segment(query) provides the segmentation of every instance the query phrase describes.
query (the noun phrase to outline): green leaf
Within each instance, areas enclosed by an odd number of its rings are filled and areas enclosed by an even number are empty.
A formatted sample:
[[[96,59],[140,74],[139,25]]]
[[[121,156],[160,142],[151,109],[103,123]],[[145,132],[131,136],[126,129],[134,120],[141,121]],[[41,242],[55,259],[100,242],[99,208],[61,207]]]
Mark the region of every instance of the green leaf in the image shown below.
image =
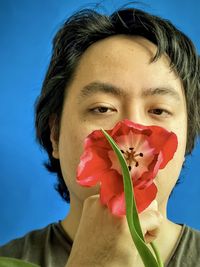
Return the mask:
[[[4,257],[0,257],[0,267],[39,267],[39,266],[28,262],[13,258]]]
[[[154,252],[158,253],[156,255],[156,259],[154,256],[151,252],[144,240],[140,224],[137,210],[135,200],[133,187],[132,182],[126,162],[123,155],[115,142],[112,138],[107,132],[102,129],[101,129],[106,138],[109,142],[112,148],[116,154],[120,163],[122,170],[124,186],[125,197],[126,205],[126,216],[131,235],[137,249],[141,257],[145,267],[158,267],[162,266],[157,259],[159,254],[157,250]],[[156,249],[154,245],[153,249]]]

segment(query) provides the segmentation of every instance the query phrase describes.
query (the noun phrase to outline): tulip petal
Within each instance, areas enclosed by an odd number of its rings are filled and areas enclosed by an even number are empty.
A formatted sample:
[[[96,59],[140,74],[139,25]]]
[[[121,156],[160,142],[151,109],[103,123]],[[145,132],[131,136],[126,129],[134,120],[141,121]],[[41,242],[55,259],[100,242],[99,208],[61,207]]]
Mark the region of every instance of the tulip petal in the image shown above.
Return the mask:
[[[125,200],[124,192],[123,192],[119,195],[117,195],[112,198],[108,203],[108,207],[112,214],[119,217],[123,217],[126,213]]]
[[[122,176],[115,171],[116,170],[111,170],[104,174],[101,178],[101,182],[100,197],[102,204],[108,204],[109,201],[115,196],[121,194],[124,190],[123,184],[123,180]]]
[[[91,149],[85,150],[85,151],[81,157],[81,159],[79,165],[77,169],[77,180],[79,184],[87,186],[92,186],[99,182],[100,178],[100,177],[103,172],[108,170],[111,164],[108,157],[106,161],[106,152],[101,149],[95,148],[97,149]]]
[[[157,188],[155,184],[153,182],[150,186],[142,190],[134,189],[135,196],[137,208],[138,209],[138,213],[142,212],[143,210],[147,208],[156,197],[157,192]]]

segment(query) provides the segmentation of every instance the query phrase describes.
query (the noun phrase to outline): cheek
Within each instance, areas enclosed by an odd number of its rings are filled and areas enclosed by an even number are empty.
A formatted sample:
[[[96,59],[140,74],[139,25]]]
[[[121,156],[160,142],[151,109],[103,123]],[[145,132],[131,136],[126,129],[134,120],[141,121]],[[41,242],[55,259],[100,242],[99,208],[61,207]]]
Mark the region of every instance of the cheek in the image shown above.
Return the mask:
[[[59,156],[62,172],[64,178],[66,183],[73,183],[76,179],[76,170],[80,160],[80,157],[83,152],[83,147],[84,141],[87,135],[92,132],[93,129],[90,127],[88,127],[87,123],[81,122],[78,120],[76,116],[72,116],[68,120],[68,115],[67,117],[65,112],[63,118],[61,122],[61,126],[59,140]]]
[[[156,179],[156,184],[158,188],[158,198],[160,203],[167,200],[169,196],[177,181],[180,174],[185,157],[186,139],[186,135],[183,129],[183,132],[181,133],[177,131],[176,133],[178,138],[178,147],[176,152],[173,158],[162,171],[161,169]]]
[[[74,127],[69,128],[65,127],[71,130],[69,131],[62,131],[60,136],[59,143],[59,156],[61,167],[63,177],[66,184],[70,192],[71,193],[69,194],[74,196],[82,202],[85,199],[90,196],[98,193],[99,192],[99,188],[98,186],[90,188],[85,188],[79,185],[76,181],[76,172],[78,164],[80,160],[80,157],[83,151],[83,145],[85,137],[89,134],[88,130],[87,132],[83,129],[74,129]]]
[[[61,166],[62,171],[64,177],[75,178],[76,173],[76,169],[80,159],[80,155],[82,154],[83,148],[83,139],[84,141],[83,135],[77,134],[77,132],[79,131],[75,132],[71,129],[73,128],[67,128],[71,130],[67,132],[65,132],[66,134],[61,135],[59,141],[59,155]]]

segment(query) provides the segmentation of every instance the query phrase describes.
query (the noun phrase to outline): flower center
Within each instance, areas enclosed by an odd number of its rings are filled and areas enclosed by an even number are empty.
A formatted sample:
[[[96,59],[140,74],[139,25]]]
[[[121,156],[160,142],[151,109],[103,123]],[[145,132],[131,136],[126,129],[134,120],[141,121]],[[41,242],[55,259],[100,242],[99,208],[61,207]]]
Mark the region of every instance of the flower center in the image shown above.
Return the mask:
[[[141,153],[136,153],[138,152],[134,150],[134,147],[129,147],[128,150],[124,151],[125,150],[121,150],[121,151],[123,154],[128,166],[129,171],[131,171],[133,163],[134,163],[135,167],[138,167],[139,165],[139,163],[137,159],[135,158],[142,157],[143,157],[143,153],[139,152]]]

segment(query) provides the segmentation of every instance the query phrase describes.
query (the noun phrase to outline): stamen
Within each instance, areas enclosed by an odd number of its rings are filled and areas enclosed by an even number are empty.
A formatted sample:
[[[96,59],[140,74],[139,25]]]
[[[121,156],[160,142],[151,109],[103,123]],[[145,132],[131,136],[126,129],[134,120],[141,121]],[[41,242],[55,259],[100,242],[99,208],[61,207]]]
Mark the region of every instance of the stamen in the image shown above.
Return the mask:
[[[128,150],[125,151],[123,150],[120,151],[124,154],[125,159],[127,162],[129,171],[133,170],[132,169],[132,164],[135,164],[135,167],[138,167],[139,165],[139,163],[136,158],[138,157],[142,157],[144,156],[142,152],[138,153],[136,153],[136,150],[135,152],[134,147],[129,147]]]

